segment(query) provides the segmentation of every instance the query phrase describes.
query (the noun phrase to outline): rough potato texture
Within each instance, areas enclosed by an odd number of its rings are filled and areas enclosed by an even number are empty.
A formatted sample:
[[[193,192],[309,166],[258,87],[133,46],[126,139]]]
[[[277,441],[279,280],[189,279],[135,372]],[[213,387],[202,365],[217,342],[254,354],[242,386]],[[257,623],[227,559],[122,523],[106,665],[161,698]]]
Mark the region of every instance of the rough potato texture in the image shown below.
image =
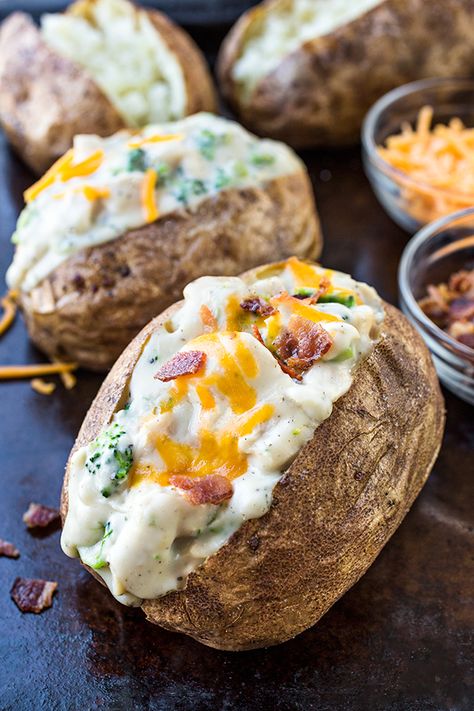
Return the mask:
[[[0,32],[0,122],[14,148],[28,165],[37,173],[42,173],[72,145],[73,136],[80,133],[107,136],[126,126],[125,120],[84,68],[50,49],[43,40],[40,31],[29,16],[22,13],[13,13],[2,25]],[[186,96],[185,116],[204,110],[217,111],[217,102],[214,86],[203,55],[189,36],[162,13],[150,9],[148,16],[170,52],[177,58],[183,73]],[[76,12],[87,17],[88,7],[95,0],[87,0],[74,6]]]
[[[381,339],[370,356],[358,367],[351,390],[336,403],[331,417],[320,426],[275,488],[271,510],[262,518],[246,522],[220,550],[189,576],[184,590],[142,603],[147,619],[171,630],[183,632],[210,646],[227,650],[242,650],[277,644],[293,637],[315,623],[368,568],[403,519],[431,470],[440,446],[444,424],[444,406],[434,368],[424,342],[398,310],[386,304],[386,316]],[[91,441],[109,421],[120,402],[125,402],[129,378],[148,336],[168,319],[178,304],[150,323],[125,351],[105,381],[87,415],[73,450]],[[67,514],[69,465],[62,492],[62,516]]]
[[[29,293],[22,292],[20,301],[30,336],[34,343],[51,357],[66,358],[94,370],[104,370],[110,367],[127,344],[150,319],[181,297],[183,288],[189,281],[206,274],[232,275],[270,260],[283,259],[293,254],[303,258],[316,258],[320,254],[322,241],[310,184],[304,169],[297,173],[277,178],[264,186],[225,191],[197,205],[196,209],[177,211],[108,243],[86,249],[70,257]]]
[[[37,173],[42,173],[71,146],[74,135],[78,133],[94,133],[104,136],[110,135],[125,126],[123,119],[102,91],[80,66],[54,53],[44,42],[38,29],[30,17],[22,13],[15,13],[2,23],[0,31],[0,123],[13,147],[28,165]]]
[[[474,0],[445,0],[441,2],[422,0],[386,0],[367,13],[328,34],[305,43],[297,50],[283,58],[274,70],[260,80],[248,99],[244,99],[239,87],[232,78],[232,68],[249,38],[257,32],[263,16],[281,7],[292,6],[292,0],[269,0],[244,15],[236,24],[224,42],[218,61],[218,73],[223,93],[244,124],[260,134],[283,140],[296,147],[349,143],[358,141],[362,120],[371,105],[388,90],[413,80],[429,77],[474,76]]]

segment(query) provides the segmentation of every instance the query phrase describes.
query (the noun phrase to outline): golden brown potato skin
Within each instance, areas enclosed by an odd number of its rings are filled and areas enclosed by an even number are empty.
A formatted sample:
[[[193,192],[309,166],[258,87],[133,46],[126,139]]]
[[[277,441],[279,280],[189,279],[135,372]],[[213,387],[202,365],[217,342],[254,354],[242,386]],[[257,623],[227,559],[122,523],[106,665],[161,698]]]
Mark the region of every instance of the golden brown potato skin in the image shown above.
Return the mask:
[[[273,7],[291,5],[291,0],[268,0],[240,17],[224,42],[218,61],[218,73],[222,91],[243,123],[259,134],[282,140],[297,148],[357,142],[363,117],[373,103],[386,92],[409,81],[429,77],[474,76],[474,0],[386,0],[372,10],[329,34],[307,42],[296,51],[286,56],[272,72],[260,80],[246,103],[239,94],[239,88],[232,79],[231,70],[247,39],[259,24],[263,15],[272,12]]]
[[[74,135],[78,133],[96,133],[102,136],[107,136],[125,127],[124,121],[105,95],[83,69],[71,61],[56,54],[45,44],[38,29],[31,18],[23,13],[14,13],[5,20],[0,29],[0,123],[13,147],[26,163],[37,173],[42,173],[58,158],[70,148]]]
[[[95,134],[105,137],[126,126],[124,119],[86,70],[74,62],[57,54],[46,45],[38,28],[30,17],[22,13],[14,13],[3,22],[0,31],[0,123],[13,147],[34,172],[41,174],[72,145],[73,136],[80,133]],[[178,57],[183,72],[187,98],[185,116],[203,110],[216,112],[217,104],[215,90],[202,53],[187,34],[160,12],[147,9],[147,14],[171,52]],[[83,13],[96,0],[85,0],[81,4]]]
[[[444,405],[434,367],[422,339],[397,309],[388,304],[380,342],[356,372],[351,390],[336,403],[332,414],[318,429],[275,488],[271,510],[262,518],[246,522],[218,552],[188,577],[186,589],[142,603],[147,619],[170,630],[183,632],[212,647],[234,651],[269,646],[288,640],[314,624],[365,572],[401,522],[427,478],[439,451],[444,427]],[[154,320],[131,343],[107,377],[85,419],[73,450],[91,441],[110,420],[119,403],[125,402],[129,378],[148,336],[169,319],[179,303]],[[63,486],[61,511],[64,520],[68,504],[68,465]]]
[[[275,179],[265,186],[225,191],[199,204],[195,210],[182,210],[164,216],[153,224],[131,231],[121,238],[90,248],[71,256],[29,293],[22,292],[20,300],[30,337],[37,346],[51,357],[66,358],[92,370],[102,371],[110,368],[127,344],[149,320],[179,299],[187,282],[206,274],[233,275],[262,263],[296,254],[300,257],[315,258],[321,253],[322,239],[309,180],[304,169],[297,173]]]

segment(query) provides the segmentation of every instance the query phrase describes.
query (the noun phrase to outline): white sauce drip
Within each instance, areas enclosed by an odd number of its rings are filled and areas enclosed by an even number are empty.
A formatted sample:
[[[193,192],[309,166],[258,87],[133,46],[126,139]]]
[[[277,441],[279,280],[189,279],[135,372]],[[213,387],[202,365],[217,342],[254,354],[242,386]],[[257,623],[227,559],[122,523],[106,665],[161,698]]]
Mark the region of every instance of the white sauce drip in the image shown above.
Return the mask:
[[[290,270],[285,269],[281,274],[249,283],[239,278],[203,277],[188,285],[184,292],[184,303],[167,328],[163,327],[153,334],[145,346],[131,377],[128,408],[115,413],[112,423],[119,435],[116,441],[122,453],[132,446],[134,464],[149,465],[162,472],[166,467],[154,443],[162,435],[182,444],[196,448],[202,428],[216,433],[230,431],[238,435],[238,451],[247,456],[247,471],[233,480],[233,495],[229,501],[220,505],[189,503],[179,489],[144,479],[130,487],[127,478],[117,483],[112,480],[118,464],[106,451],[90,463],[98,449],[94,442],[76,452],[72,461],[69,488],[69,509],[61,540],[62,549],[70,556],[80,555],[84,562],[95,567],[117,599],[126,604],[140,604],[141,600],[155,598],[185,586],[187,575],[219,549],[246,520],[263,516],[271,506],[273,489],[285,470],[322,421],[330,416],[333,403],[350,388],[354,366],[372,349],[383,317],[381,301],[373,289],[337,271],[331,274],[334,287],[353,290],[361,302],[349,307],[336,303],[317,304],[317,310],[338,316],[341,320],[320,322],[334,340],[331,349],[296,382],[282,371],[268,349],[248,332],[219,332],[219,343],[232,355],[240,342],[253,354],[259,371],[247,381],[257,393],[256,407],[240,416],[233,413],[225,396],[213,388],[215,407],[206,411],[202,409],[193,384],[199,384],[200,378],[193,379],[185,396],[169,410],[160,414],[160,404],[168,401],[176,381],[166,383],[153,378],[159,367],[180,350],[204,350],[207,354],[206,375],[223,372],[216,348],[203,346],[200,307],[205,303],[217,318],[220,331],[226,327],[226,306],[230,297],[235,296],[240,301],[253,295],[268,296],[295,289]],[[272,406],[272,414],[248,434],[239,435],[241,421],[263,406]],[[107,499],[100,492],[108,490]],[[94,473],[89,470],[99,463]]]
[[[13,240],[18,245],[6,278],[10,288],[20,288],[27,293],[70,256],[82,249],[107,242],[147,223],[147,215],[141,198],[145,172],[136,165],[143,160],[143,167],[156,169],[158,175],[155,193],[156,204],[161,217],[183,207],[194,209],[198,204],[223,190],[263,184],[279,176],[304,170],[303,165],[294,152],[282,143],[258,139],[236,123],[207,113],[201,113],[177,122],[150,126],[135,134],[123,130],[106,139],[91,135],[79,135],[74,138],[74,165],[87,159],[97,151],[104,151],[103,161],[94,173],[81,177],[75,177],[63,182],[59,177],[34,198],[21,213]],[[176,135],[176,139],[160,142],[146,142],[139,149],[145,153],[134,163],[130,143],[137,143],[143,138],[157,135]],[[85,186],[110,191],[109,197],[91,200],[82,192]]]

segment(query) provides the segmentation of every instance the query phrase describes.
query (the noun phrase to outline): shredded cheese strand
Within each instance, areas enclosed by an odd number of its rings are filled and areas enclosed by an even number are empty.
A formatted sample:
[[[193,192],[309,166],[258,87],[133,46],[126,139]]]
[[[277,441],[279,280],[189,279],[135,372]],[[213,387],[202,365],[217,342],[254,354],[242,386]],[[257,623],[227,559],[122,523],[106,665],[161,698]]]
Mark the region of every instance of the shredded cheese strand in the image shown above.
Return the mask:
[[[162,134],[160,135],[157,134],[139,139],[133,139],[129,142],[128,146],[131,148],[138,148],[149,143],[155,143],[166,142],[174,140],[181,140],[184,138],[184,134]]]
[[[0,302],[3,310],[3,314],[0,320],[0,335],[3,335],[11,326],[15,318],[17,310],[16,300],[17,296],[17,291],[10,291],[3,296]]]
[[[24,199],[27,204],[33,201],[39,194],[53,183],[55,182],[56,178],[60,175],[61,171],[71,163],[73,159],[73,150],[69,149],[62,157],[57,160],[41,178],[24,192]]]
[[[157,175],[154,169],[148,169],[145,173],[141,191],[141,199],[145,214],[147,223],[150,223],[156,220],[159,216],[159,212],[156,204],[155,191]]]
[[[0,366],[0,380],[24,379],[24,378],[28,379],[41,376],[69,372],[77,369],[77,365],[72,363],[44,363],[42,364],[16,365],[8,366]]]
[[[55,383],[51,382],[47,382],[40,378],[33,378],[30,383],[32,389],[40,394],[46,395],[50,395],[55,391],[56,387]]]

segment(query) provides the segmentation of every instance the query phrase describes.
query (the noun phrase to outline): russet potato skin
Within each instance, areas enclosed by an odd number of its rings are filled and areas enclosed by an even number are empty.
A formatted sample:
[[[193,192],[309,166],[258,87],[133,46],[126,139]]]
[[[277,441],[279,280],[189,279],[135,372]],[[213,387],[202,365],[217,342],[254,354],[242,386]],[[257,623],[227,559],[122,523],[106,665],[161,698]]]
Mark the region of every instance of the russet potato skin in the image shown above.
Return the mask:
[[[318,429],[274,489],[272,508],[263,517],[246,522],[216,554],[189,576],[185,588],[158,599],[144,601],[142,606],[148,620],[168,629],[184,633],[216,649],[236,651],[275,645],[293,637],[311,626],[362,576],[401,522],[427,478],[439,451],[444,427],[444,405],[434,367],[422,339],[398,310],[387,304],[381,338],[370,356],[358,366],[351,390],[336,403],[332,414]],[[128,382],[139,355],[150,334],[163,325],[178,307],[179,303],[149,323],[124,352],[104,382],[85,419],[72,452],[91,441],[110,420],[115,410],[126,402]],[[67,515],[69,469],[67,465],[62,495],[62,516]]]
[[[39,29],[28,15],[16,11],[2,23],[0,31],[0,123],[14,149],[36,174],[41,174],[71,147],[75,134],[95,134],[106,137],[127,126],[124,119],[86,70],[74,62],[59,55],[44,42]],[[216,111],[217,101],[214,86],[203,55],[188,35],[164,15],[156,10],[146,10],[149,18],[173,55],[177,57],[183,72],[186,95],[185,116],[201,111]],[[81,5],[85,13],[94,0],[83,0]]]
[[[31,340],[49,356],[76,362],[90,370],[103,371],[111,367],[124,348],[148,321],[180,298],[186,283],[206,274],[233,275],[267,261],[282,259],[294,254],[302,258],[316,259],[321,252],[322,238],[309,179],[302,168],[298,173],[276,178],[263,186],[227,190],[205,200],[194,209],[184,209],[162,216],[157,221],[109,242],[80,251],[66,260],[30,292],[20,293],[20,303]]]
[[[354,143],[359,140],[362,121],[370,106],[388,90],[414,80],[431,77],[474,76],[474,0],[444,0],[440,2],[421,0],[386,0],[364,15],[326,35],[307,42],[294,52],[285,56],[274,70],[259,81],[248,101],[244,101],[230,73],[247,39],[259,25],[263,17],[277,7],[291,6],[293,0],[267,0],[244,14],[232,29],[223,44],[218,61],[218,74],[222,91],[242,123],[257,133],[284,141],[299,148],[321,145],[338,145]]]

